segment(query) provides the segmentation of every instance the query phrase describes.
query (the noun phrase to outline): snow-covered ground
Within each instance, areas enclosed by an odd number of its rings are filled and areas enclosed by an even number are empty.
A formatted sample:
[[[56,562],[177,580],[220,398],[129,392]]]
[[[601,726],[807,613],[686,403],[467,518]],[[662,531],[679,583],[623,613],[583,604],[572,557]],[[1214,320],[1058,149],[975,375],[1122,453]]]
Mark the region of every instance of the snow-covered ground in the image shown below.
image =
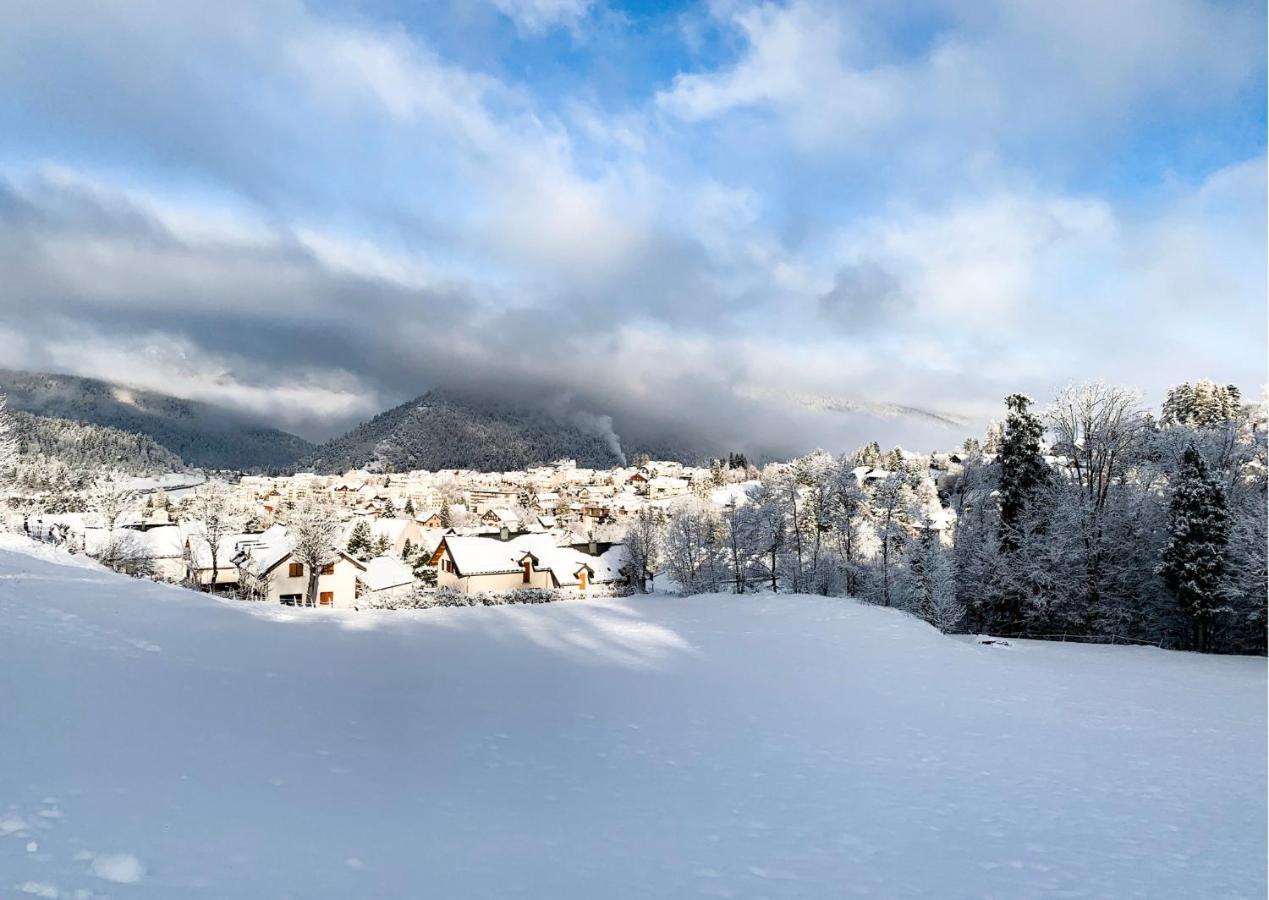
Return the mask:
[[[1264,897],[1266,888],[1266,667],[1263,659],[1206,657],[1148,649],[1019,642],[1005,649],[944,636],[898,613],[833,598],[717,596],[569,602],[539,606],[361,614],[235,604],[78,565],[8,538],[0,562],[0,895],[63,897],[846,897]]]

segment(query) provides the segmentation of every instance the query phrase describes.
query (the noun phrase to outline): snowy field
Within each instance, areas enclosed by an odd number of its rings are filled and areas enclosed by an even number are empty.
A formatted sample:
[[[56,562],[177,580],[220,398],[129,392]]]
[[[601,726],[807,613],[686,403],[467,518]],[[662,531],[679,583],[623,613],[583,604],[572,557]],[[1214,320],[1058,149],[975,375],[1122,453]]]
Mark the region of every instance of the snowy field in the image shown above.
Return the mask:
[[[109,574],[6,538],[0,564],[0,896],[160,898],[647,897],[1265,897],[1266,888],[1266,667],[1263,659],[1215,658],[1151,649],[1028,643],[999,648],[946,637],[898,613],[841,600],[803,597],[671,597],[406,613],[342,613],[235,604]]]

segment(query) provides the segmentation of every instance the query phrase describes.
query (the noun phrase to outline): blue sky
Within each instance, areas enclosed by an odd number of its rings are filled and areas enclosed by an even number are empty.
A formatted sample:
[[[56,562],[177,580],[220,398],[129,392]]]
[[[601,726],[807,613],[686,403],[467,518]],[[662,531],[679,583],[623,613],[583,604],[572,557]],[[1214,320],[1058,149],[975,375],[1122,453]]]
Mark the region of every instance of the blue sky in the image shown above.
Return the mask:
[[[1265,13],[1263,4],[1193,0],[1101,2],[605,3],[600,0],[471,0],[455,3],[234,1],[214,5],[178,2],[0,4],[0,364],[100,376],[244,408],[316,438],[439,383],[480,381],[647,428],[684,429],[759,453],[846,447],[867,438],[932,447],[978,432],[1015,389],[1045,399],[1067,381],[1099,378],[1135,386],[1154,404],[1170,383],[1207,376],[1260,391],[1265,374]],[[949,427],[897,407],[931,411],[960,423]]]

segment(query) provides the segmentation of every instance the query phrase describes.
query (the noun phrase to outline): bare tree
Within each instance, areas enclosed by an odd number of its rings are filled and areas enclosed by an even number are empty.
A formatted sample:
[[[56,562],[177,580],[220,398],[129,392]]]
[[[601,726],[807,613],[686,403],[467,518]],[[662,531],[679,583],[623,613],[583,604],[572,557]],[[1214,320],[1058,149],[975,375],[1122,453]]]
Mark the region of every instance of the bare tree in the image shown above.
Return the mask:
[[[654,573],[659,563],[661,536],[656,514],[649,507],[642,507],[632,519],[625,534],[624,543],[627,563],[631,585],[641,593],[646,592],[648,573]]]
[[[101,525],[109,534],[113,534],[122,519],[136,509],[139,499],[137,492],[125,486],[122,480],[110,477],[103,477],[94,483],[87,493],[86,501],[89,508],[97,517]]]
[[[892,472],[878,484],[874,492],[873,501],[876,512],[877,527],[880,544],[882,572],[882,600],[884,606],[891,607],[893,596],[893,573],[895,557],[906,534],[904,523],[908,517],[913,498],[907,474],[902,472]]]
[[[220,564],[220,553],[223,540],[237,531],[240,525],[239,519],[224,490],[208,486],[198,490],[189,506],[188,514],[189,520],[200,526],[202,540],[206,542],[211,563],[211,578],[208,588],[213,592],[218,579]]]
[[[310,500],[295,510],[288,520],[287,526],[292,552],[296,561],[304,565],[308,577],[305,601],[306,606],[317,605],[319,580],[322,568],[334,561],[341,536],[341,524],[334,510]]]

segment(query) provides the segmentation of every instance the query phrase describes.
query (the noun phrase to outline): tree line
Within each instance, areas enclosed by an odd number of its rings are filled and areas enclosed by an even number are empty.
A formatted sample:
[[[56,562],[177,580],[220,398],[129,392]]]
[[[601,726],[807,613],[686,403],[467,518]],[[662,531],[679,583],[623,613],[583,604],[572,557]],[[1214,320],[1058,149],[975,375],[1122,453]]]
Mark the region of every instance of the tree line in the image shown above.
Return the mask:
[[[1006,398],[1004,420],[953,453],[918,456],[897,449],[884,454],[875,443],[836,457],[822,451],[763,467],[754,486],[721,508],[697,501],[667,511],[644,509],[626,536],[632,571],[662,573],[684,592],[767,590],[853,596],[875,604],[905,608],[946,631],[1107,641],[1138,641],[1210,652],[1264,653],[1266,626],[1267,467],[1263,405],[1243,403],[1237,388],[1202,381],[1171,389],[1157,418],[1131,390],[1099,383],[1067,387],[1039,412],[1030,398],[1016,394]]]

